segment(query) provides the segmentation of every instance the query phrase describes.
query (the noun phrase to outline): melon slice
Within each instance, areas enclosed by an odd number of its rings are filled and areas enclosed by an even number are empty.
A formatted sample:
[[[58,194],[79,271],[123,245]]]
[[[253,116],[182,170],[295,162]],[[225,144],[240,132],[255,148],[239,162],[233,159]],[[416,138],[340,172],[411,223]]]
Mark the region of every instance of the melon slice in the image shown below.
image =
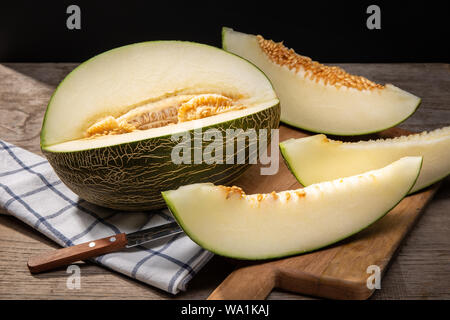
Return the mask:
[[[450,172],[450,127],[433,130],[435,131],[421,133],[389,139],[372,140],[353,143],[345,143],[328,139],[324,134],[297,139],[290,139],[280,143],[281,152],[289,167],[301,184],[305,186],[321,182],[354,175],[380,168],[396,160],[406,156],[423,156],[423,164],[420,175],[411,193],[426,187],[446,177]]]
[[[196,184],[180,187],[179,189],[163,192],[163,197],[177,221],[191,239],[206,249],[218,254],[230,257],[244,259],[262,259],[286,256],[318,249],[343,239],[365,228],[380,218],[393,208],[411,189],[419,173],[422,161],[422,157],[405,157],[381,169],[368,172],[360,175],[318,184],[301,189],[276,193],[246,195],[239,187],[227,187],[210,184]]]
[[[339,67],[326,66],[314,61],[307,57],[297,54],[291,49],[286,48],[282,43],[276,43],[258,36],[237,32],[228,28],[223,28],[223,48],[248,60],[260,68],[269,78],[273,84],[281,103],[281,120],[285,123],[296,127],[314,132],[342,135],[358,135],[376,132],[392,127],[408,118],[416,109],[420,102],[419,98],[390,84],[383,85],[375,83],[363,77],[349,74]]]
[[[181,185],[201,182],[228,183],[243,173],[250,164],[227,161],[240,154],[249,155],[249,144],[226,154],[227,162],[217,153],[217,161],[206,162],[202,156],[213,139],[203,138],[199,145],[192,142],[203,132],[214,129],[214,142],[226,144],[225,133],[233,129],[237,132],[253,129],[257,135],[262,128],[269,133],[279,125],[280,109],[278,100],[270,82],[260,70],[246,60],[218,48],[191,42],[175,41],[154,41],[130,45],[111,50],[94,57],[80,65],[65,78],[55,91],[48,105],[41,132],[41,149],[63,182],[84,200],[103,206],[123,210],[145,210],[165,207],[160,191],[176,188]],[[187,160],[180,163],[171,154],[180,143],[186,144],[187,151],[183,150]],[[201,156],[198,161],[196,154]]]

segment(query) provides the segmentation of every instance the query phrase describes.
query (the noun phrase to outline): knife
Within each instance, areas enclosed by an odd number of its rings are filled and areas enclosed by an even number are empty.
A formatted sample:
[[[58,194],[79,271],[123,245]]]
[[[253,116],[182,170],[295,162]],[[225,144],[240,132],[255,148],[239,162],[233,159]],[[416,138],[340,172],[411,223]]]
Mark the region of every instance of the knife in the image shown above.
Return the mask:
[[[91,258],[120,250],[125,248],[129,248],[177,234],[183,231],[175,221],[170,223],[153,227],[128,234],[124,233],[117,234],[104,238],[90,241],[80,244],[55,250],[38,255],[30,257],[27,264],[31,273],[38,273],[54,269],[63,266],[69,265],[74,262]]]

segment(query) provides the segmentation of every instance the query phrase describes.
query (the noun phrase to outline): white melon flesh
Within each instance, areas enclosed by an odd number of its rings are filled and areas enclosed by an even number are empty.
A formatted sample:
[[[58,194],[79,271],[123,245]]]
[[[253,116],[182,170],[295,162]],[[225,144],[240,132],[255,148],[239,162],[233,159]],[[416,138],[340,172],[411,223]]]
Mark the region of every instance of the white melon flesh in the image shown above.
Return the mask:
[[[306,186],[316,183],[354,175],[380,168],[396,160],[406,156],[423,156],[423,165],[419,177],[411,192],[415,192],[447,176],[450,172],[450,126],[432,131],[389,139],[385,139],[347,143],[327,139],[325,135],[317,135],[309,137],[284,141],[280,145],[281,151],[291,170],[302,185]]]
[[[276,105],[278,101],[270,82],[263,73],[246,60],[215,47],[191,42],[177,41],[153,41],[129,45],[105,52],[83,63],[70,73],[57,88],[48,105],[41,134],[41,148],[54,152],[64,152],[91,149],[120,144],[173,134],[249,116]],[[110,116],[118,117],[137,109],[148,106],[159,108],[158,103],[177,104],[173,101],[166,101],[183,96],[215,95],[217,94],[231,98],[246,108],[215,115],[206,118],[160,127],[121,134],[104,136],[94,139],[86,139],[86,130],[98,121]]]
[[[416,109],[420,103],[419,98],[390,84],[375,87],[376,84],[361,77],[345,74],[341,68],[330,68],[308,60],[292,51],[284,53],[275,63],[261,47],[260,41],[268,41],[253,35],[237,32],[228,28],[223,28],[223,48],[248,60],[261,69],[270,79],[280,100],[281,108],[281,121],[293,126],[315,132],[339,135],[357,135],[377,132],[394,126],[408,118]],[[300,60],[314,66],[316,75],[312,75],[311,69],[305,69],[304,65],[294,64]],[[267,48],[278,44],[269,42]],[[363,89],[369,86],[375,86],[371,89]],[[346,77],[348,85],[343,84]],[[353,87],[350,83],[356,83]]]
[[[217,186],[208,183],[183,186],[176,190],[163,192],[163,197],[180,225],[191,239],[208,250],[221,255],[243,259],[262,259],[286,256],[313,250],[332,244],[365,228],[380,218],[393,208],[411,189],[419,173],[422,161],[422,157],[405,157],[381,169],[342,179],[313,185],[302,189],[262,195],[245,195],[240,188]]]

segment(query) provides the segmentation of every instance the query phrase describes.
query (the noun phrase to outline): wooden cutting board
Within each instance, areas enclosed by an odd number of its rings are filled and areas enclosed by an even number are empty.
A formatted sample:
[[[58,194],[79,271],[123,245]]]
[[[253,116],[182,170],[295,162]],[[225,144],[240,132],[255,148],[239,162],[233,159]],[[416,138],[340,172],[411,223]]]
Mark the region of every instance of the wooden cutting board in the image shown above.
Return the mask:
[[[438,188],[439,183],[419,193],[407,197],[385,216],[370,227],[351,237],[325,249],[302,255],[277,260],[258,262],[248,262],[236,261],[237,267],[211,294],[208,299],[265,299],[273,288],[277,288],[314,296],[336,299],[368,299],[375,289],[369,289],[367,285],[368,278],[374,275],[373,271],[368,272],[368,267],[374,265],[379,267],[380,275],[383,275],[400,244]],[[259,174],[259,167],[255,166],[251,168],[233,184],[243,187],[247,194],[295,189],[301,187],[285,165],[280,154],[280,165],[279,172],[272,176],[263,176]],[[409,132],[398,128],[393,128],[372,136],[354,137],[346,140],[355,140],[392,137],[409,134]],[[308,134],[289,127],[281,126],[280,131],[280,141],[306,136]]]

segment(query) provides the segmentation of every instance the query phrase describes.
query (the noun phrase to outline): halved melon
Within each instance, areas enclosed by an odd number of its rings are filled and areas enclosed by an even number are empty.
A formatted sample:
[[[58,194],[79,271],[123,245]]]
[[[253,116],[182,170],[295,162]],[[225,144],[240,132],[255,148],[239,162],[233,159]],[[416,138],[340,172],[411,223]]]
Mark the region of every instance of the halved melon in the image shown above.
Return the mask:
[[[209,129],[215,129],[224,134],[227,129],[240,129],[269,130],[278,127],[280,110],[278,100],[270,82],[263,73],[248,61],[215,47],[190,42],[174,41],[156,41],[129,45],[103,53],[80,65],[65,78],[54,93],[47,108],[41,133],[41,149],[63,182],[83,199],[103,206],[125,210],[155,209],[165,206],[160,192],[181,185],[198,182],[226,183],[237,177],[247,168],[248,164],[205,163],[194,159],[194,148],[202,153],[209,143],[189,144],[187,153],[192,162],[178,163],[172,159],[171,151],[186,137],[193,140],[196,130],[201,133]],[[235,150],[235,154],[226,154],[230,158],[243,150]]]
[[[210,184],[196,184],[180,187],[179,189],[163,192],[163,196],[177,221],[191,239],[204,248],[220,255],[243,259],[262,259],[286,256],[318,249],[343,239],[365,228],[380,218],[393,208],[409,191],[415,182],[420,170],[422,157],[405,157],[383,168],[360,175],[314,185],[301,189],[276,193],[247,195],[239,187],[227,187]]]
[[[418,179],[415,186],[411,189],[411,193],[417,191],[434,183],[447,176],[450,172],[450,126],[436,130],[389,139],[384,139],[346,143],[329,139],[323,134],[297,139],[290,139],[280,143],[280,150],[289,167],[301,184],[305,186],[321,182],[354,175],[380,168],[394,161],[406,156],[423,156],[423,165]]]
[[[326,66],[314,61],[307,57],[297,54],[291,49],[286,48],[282,43],[276,43],[258,36],[237,32],[228,28],[223,28],[222,37],[224,49],[247,59],[260,68],[270,79],[280,100],[282,110],[281,115],[281,121],[293,126],[314,132],[326,133],[338,135],[358,135],[376,132],[392,127],[408,118],[416,109],[420,102],[419,98],[390,84],[383,85],[375,83],[363,77],[349,74],[339,67]]]

